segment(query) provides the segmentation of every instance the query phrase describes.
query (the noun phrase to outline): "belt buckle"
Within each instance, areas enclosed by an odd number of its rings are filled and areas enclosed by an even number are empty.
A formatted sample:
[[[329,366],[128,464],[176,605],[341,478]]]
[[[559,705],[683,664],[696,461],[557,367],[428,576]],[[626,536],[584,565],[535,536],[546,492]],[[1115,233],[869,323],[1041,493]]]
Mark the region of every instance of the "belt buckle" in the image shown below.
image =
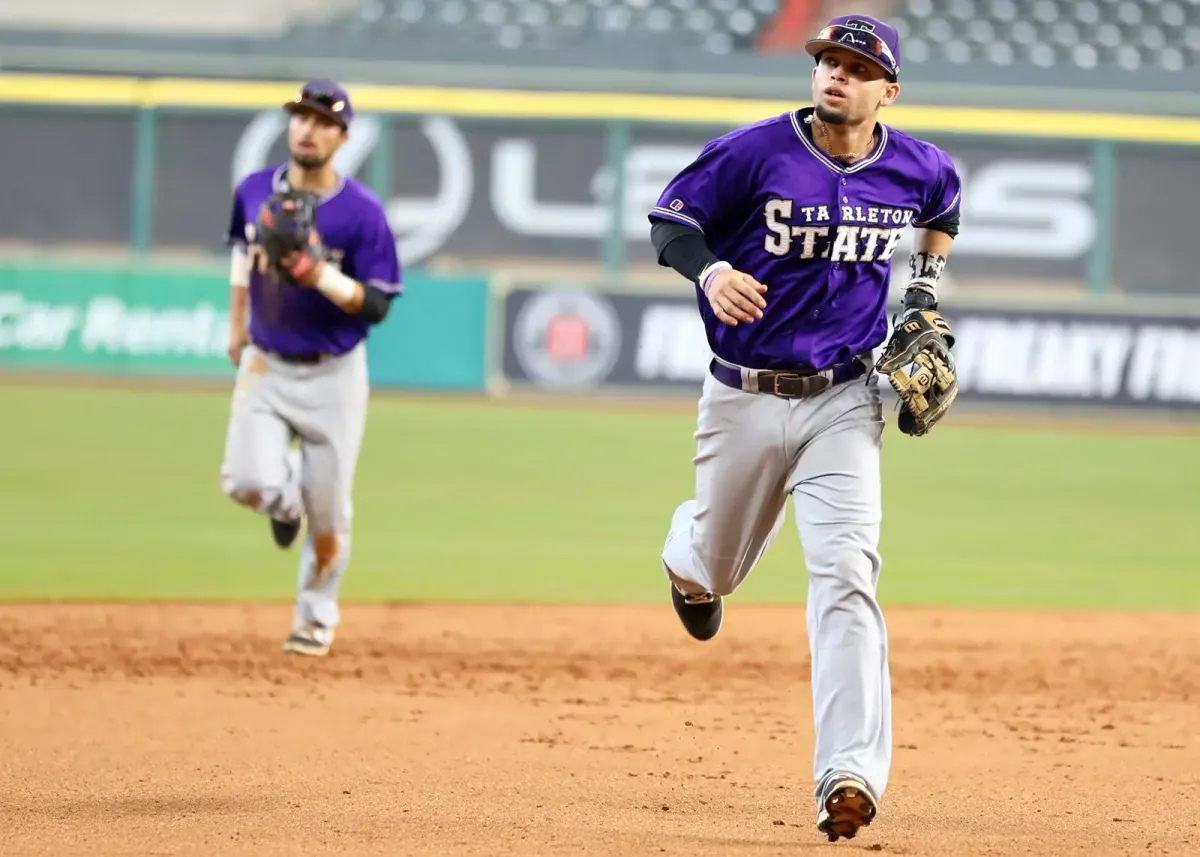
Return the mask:
[[[789,381],[794,380],[798,382],[802,382],[802,376],[796,373],[778,372],[771,375],[771,379],[772,383],[770,391],[773,395],[783,398],[798,398],[793,394],[783,392],[780,388],[780,381],[784,379]]]
[[[769,388],[773,395],[783,398],[806,398],[816,395],[829,385],[829,379],[819,374],[801,374],[797,372],[776,372],[769,378],[773,381]],[[787,392],[780,389],[780,381],[785,382],[796,382],[800,389],[796,392]]]
[[[322,364],[329,356],[327,352],[299,352],[285,356],[281,356],[285,361],[296,365],[312,366]]]
[[[823,391],[829,386],[829,378],[819,373],[806,375],[790,372],[779,372],[772,375],[772,383],[770,392],[775,396],[787,399],[798,398],[807,398]],[[780,390],[780,379],[798,382],[801,389],[795,393],[789,393]]]

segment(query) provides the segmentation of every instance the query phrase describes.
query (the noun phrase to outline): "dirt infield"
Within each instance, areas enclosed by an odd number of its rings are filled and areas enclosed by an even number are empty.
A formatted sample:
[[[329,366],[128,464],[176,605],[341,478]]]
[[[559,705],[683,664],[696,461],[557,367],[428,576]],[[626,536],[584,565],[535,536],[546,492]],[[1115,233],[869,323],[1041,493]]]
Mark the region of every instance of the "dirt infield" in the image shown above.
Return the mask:
[[[0,606],[0,811],[3,854],[114,854],[753,855],[874,852],[906,855],[1193,854],[1200,851],[1200,815],[1193,798],[1200,783],[1200,623],[1191,617],[890,610],[896,707],[894,776],[877,823],[851,842],[827,843],[815,832],[811,788],[811,710],[803,610],[731,605],[722,635],[708,645],[687,641],[668,607],[348,607],[334,655],[320,662],[290,658],[279,651],[287,606]]]

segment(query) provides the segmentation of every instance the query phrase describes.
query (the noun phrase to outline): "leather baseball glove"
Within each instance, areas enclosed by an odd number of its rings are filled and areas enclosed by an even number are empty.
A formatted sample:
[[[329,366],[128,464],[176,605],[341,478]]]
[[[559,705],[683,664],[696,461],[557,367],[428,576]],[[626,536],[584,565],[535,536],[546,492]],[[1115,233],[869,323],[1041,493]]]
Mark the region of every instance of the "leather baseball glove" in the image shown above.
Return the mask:
[[[911,310],[902,317],[876,365],[876,370],[887,377],[900,399],[899,429],[909,436],[924,436],[946,415],[957,394],[958,384],[954,360],[950,352],[954,342],[954,336],[949,325],[935,309]]]
[[[309,192],[287,190],[273,193],[260,207],[256,221],[256,242],[262,247],[264,272],[280,282],[304,280],[323,257],[323,250],[316,226],[316,208],[319,197]]]

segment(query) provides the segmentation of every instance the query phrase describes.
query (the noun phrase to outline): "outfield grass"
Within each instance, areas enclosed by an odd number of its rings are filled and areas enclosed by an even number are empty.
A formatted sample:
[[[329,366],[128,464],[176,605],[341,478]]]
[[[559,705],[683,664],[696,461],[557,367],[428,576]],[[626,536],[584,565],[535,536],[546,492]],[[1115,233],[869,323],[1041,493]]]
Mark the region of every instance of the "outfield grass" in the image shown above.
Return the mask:
[[[547,410],[470,402],[379,397],[374,400],[358,478],[354,557],[344,589],[346,599],[654,601],[665,597],[658,557],[671,511],[691,491],[694,409],[665,412]],[[921,441],[905,438],[889,425],[885,439],[884,603],[1190,609],[1200,608],[1194,492],[1200,475],[1200,439],[964,428],[948,424]],[[0,387],[0,598],[291,598],[297,556],[274,548],[266,523],[220,495],[218,475],[228,402],[224,393]],[[802,601],[807,578],[789,510],[789,524],[737,598],[758,601]]]

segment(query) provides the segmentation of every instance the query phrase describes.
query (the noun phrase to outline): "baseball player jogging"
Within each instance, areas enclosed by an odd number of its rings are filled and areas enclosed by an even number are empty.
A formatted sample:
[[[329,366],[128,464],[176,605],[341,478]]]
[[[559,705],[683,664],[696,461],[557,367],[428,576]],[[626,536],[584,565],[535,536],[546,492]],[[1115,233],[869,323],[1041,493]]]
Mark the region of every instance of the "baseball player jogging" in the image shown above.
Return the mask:
[[[894,28],[866,15],[839,16],[805,45],[817,63],[812,75],[813,106],[764,120],[714,139],[671,181],[648,217],[659,261],[696,283],[699,308],[714,357],[699,400],[694,498],[681,504],[672,517],[662,556],[675,610],[690,636],[709,641],[721,628],[724,596],[734,593],[763,555],[782,525],[786,498],[791,495],[809,577],[807,612],[814,702],[817,827],[832,841],[852,837],[875,817],[891,765],[891,695],[885,622],[877,598],[881,512],[880,451],[884,420],[878,377],[887,376],[900,398],[899,428],[908,435],[923,436],[947,412],[957,392],[950,328],[937,312],[937,283],[958,228],[960,179],[950,158],[936,147],[881,124],[877,116],[899,95],[900,46]],[[892,257],[905,227],[917,228],[902,316],[890,340],[886,305]]]
[[[401,272],[395,241],[380,202],[364,185],[333,170],[332,157],[347,138],[353,113],[349,96],[337,83],[321,80],[308,83],[284,108],[291,114],[288,128],[289,162],[248,175],[235,190],[228,236],[232,250],[229,357],[238,366],[221,474],[223,491],[235,501],[269,517],[274,541],[283,549],[294,543],[306,516],[308,532],[301,551],[293,626],[284,651],[317,656],[328,654],[339,619],[338,592],[350,556],[353,479],[365,425],[369,391],[365,344],[370,328],[385,319],[392,299],[401,292]]]

